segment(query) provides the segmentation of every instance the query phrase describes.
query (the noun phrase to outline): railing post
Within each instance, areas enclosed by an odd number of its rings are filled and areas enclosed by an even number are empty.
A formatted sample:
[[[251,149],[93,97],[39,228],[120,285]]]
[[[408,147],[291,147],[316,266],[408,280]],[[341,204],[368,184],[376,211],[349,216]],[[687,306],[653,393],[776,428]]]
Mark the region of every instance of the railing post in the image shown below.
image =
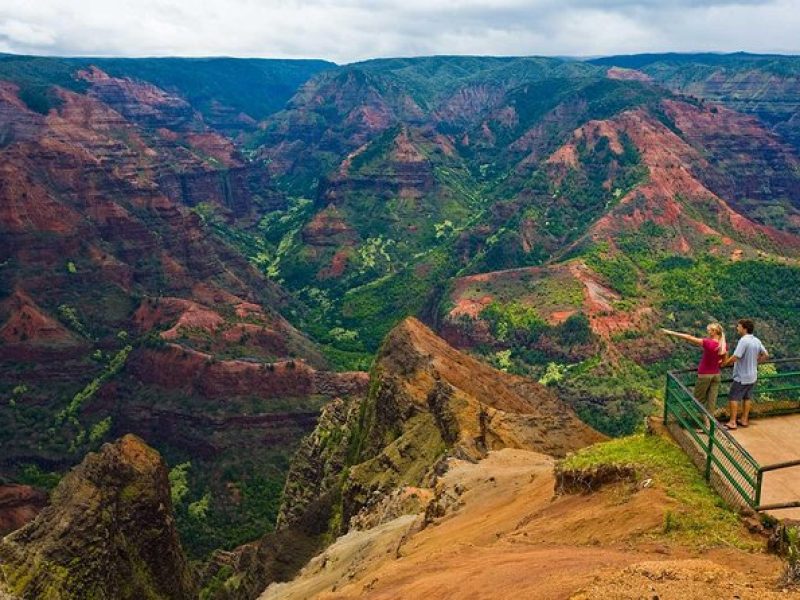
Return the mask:
[[[705,479],[710,482],[711,475],[712,461],[713,449],[716,426],[716,420],[712,419],[710,423],[709,430],[709,438],[707,450],[705,473]]]
[[[754,508],[757,509],[760,504],[761,496],[761,492],[763,480],[763,475],[764,471],[759,467],[757,475],[754,504]]]
[[[666,427],[668,423],[668,405],[670,394],[670,376],[669,371],[666,376],[666,381],[664,399],[664,408],[663,423]]]

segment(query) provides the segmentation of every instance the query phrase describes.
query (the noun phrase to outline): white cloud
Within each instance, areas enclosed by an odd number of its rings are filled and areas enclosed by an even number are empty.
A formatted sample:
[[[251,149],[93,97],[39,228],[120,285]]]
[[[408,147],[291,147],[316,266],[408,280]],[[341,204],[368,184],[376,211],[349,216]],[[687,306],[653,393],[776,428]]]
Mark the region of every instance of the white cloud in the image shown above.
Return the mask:
[[[5,39],[11,44],[19,44],[23,46],[47,46],[53,44],[55,40],[55,36],[52,30],[47,27],[14,19],[7,19],[0,22],[0,37]]]
[[[301,57],[324,58],[344,62],[380,56],[403,56],[427,54],[560,55],[590,55],[652,51],[745,50],[757,52],[800,51],[800,0],[672,0],[381,0],[85,0],[39,0],[22,4],[17,0],[0,0],[0,50],[41,54],[142,56],[147,55]]]

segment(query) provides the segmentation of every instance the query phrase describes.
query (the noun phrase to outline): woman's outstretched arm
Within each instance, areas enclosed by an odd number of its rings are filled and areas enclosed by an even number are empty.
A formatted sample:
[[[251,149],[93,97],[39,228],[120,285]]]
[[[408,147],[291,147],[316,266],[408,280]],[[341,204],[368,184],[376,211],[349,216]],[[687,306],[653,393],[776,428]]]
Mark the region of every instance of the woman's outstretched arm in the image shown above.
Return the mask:
[[[691,335],[667,329],[662,328],[661,330],[664,334],[679,338],[689,342],[695,345],[702,346],[702,339]]]

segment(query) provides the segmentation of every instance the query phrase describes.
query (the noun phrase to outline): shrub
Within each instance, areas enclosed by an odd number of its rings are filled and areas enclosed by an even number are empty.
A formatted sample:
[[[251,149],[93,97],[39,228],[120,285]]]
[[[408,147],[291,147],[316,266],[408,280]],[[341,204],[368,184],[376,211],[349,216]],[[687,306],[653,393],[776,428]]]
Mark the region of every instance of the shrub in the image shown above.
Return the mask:
[[[480,317],[486,320],[489,324],[493,334],[499,341],[523,345],[528,345],[536,341],[541,333],[548,327],[546,323],[534,308],[517,302],[505,304],[495,301],[490,304],[480,313]]]
[[[566,373],[569,367],[568,365],[563,365],[553,362],[549,362],[545,371],[545,372],[539,380],[539,383],[543,385],[549,385],[561,381]]]
[[[122,369],[126,362],[129,354],[132,350],[132,346],[128,345],[119,351],[110,361],[103,373],[89,383],[79,392],[74,396],[68,406],[58,413],[56,420],[58,425],[67,420],[74,421],[82,405],[94,395],[106,381],[115,375]]]
[[[181,503],[184,497],[189,492],[188,483],[188,471],[192,464],[188,461],[177,465],[170,470],[168,475],[170,486],[172,504],[175,508]]]
[[[795,586],[800,584],[800,527],[789,527],[785,530],[786,540],[786,564],[784,578],[784,582],[789,585]]]
[[[28,464],[23,467],[18,478],[19,483],[30,485],[34,487],[50,490],[54,489],[59,482],[61,478],[59,474],[51,472],[47,473],[43,472],[36,464]]]
[[[188,506],[188,513],[193,519],[200,520],[205,520],[209,509],[210,499],[210,492],[208,492],[201,498]]]
[[[112,421],[112,418],[109,416],[100,421],[91,428],[89,435],[89,440],[91,443],[95,443],[103,439],[110,430]]]

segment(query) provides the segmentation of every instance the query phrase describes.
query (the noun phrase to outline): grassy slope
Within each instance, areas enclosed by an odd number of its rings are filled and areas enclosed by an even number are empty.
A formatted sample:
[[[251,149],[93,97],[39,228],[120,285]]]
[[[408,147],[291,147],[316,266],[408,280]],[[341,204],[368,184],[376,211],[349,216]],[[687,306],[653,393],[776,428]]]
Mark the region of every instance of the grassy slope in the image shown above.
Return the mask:
[[[677,501],[679,507],[664,514],[664,525],[660,534],[667,538],[697,547],[731,546],[742,549],[757,550],[764,545],[747,535],[737,513],[730,508],[725,503],[704,480],[699,472],[682,450],[670,440],[656,435],[638,434],[591,446],[569,456],[560,463],[561,470],[591,471],[604,467],[632,467],[635,471],[638,484],[646,479],[652,479],[655,485],[663,487],[669,497]]]

